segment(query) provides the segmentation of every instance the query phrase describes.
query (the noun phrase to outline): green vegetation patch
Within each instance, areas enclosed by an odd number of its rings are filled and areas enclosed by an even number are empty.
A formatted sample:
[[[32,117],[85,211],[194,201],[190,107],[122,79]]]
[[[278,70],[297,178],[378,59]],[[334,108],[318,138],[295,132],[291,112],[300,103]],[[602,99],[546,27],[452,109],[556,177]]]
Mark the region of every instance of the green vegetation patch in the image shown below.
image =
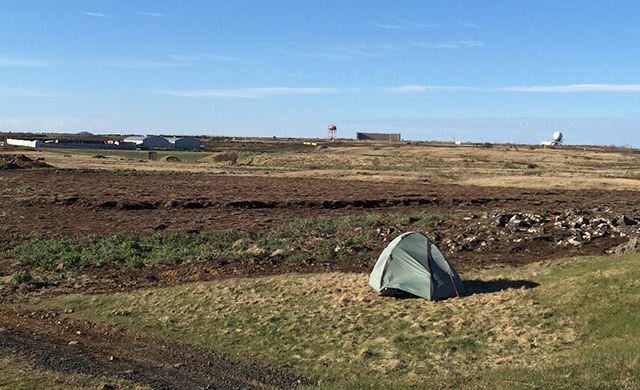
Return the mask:
[[[25,270],[21,270],[23,271],[19,271],[12,274],[10,279],[13,284],[19,285],[25,283],[31,282],[33,279],[32,275],[27,271]]]
[[[48,305],[74,309],[74,315],[84,319],[100,319],[184,342],[202,345],[249,360],[288,366],[302,374],[320,380],[319,388],[387,389],[432,387],[442,389],[477,389],[494,388],[517,389],[630,389],[640,388],[640,296],[640,255],[624,257],[592,257],[529,265],[525,267],[487,270],[462,276],[484,286],[468,296],[435,302],[419,299],[397,299],[379,296],[367,285],[367,275],[334,273],[307,275],[289,275],[197,283],[176,287],[97,296],[74,295],[58,298]],[[539,284],[533,288],[504,288],[505,280],[516,286],[526,281]]]
[[[173,233],[160,233],[148,236],[115,234],[108,236],[92,235],[80,238],[34,239],[23,243],[15,242],[10,254],[20,266],[39,267],[48,271],[59,269],[80,269],[88,267],[119,266],[138,268],[148,265],[231,261],[267,261],[274,262],[327,261],[342,261],[354,256],[372,257],[369,252],[381,248],[390,237],[387,233],[391,230],[404,231],[410,228],[428,228],[440,221],[449,220],[452,216],[420,212],[408,215],[397,214],[298,219],[271,231],[257,232],[235,230],[211,231],[192,234],[187,232]]]

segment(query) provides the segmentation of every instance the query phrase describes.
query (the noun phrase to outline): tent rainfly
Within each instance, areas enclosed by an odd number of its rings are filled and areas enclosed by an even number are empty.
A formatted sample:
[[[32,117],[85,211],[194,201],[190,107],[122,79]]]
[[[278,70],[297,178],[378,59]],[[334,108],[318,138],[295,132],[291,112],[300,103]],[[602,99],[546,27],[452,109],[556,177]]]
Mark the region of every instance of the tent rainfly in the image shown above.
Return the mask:
[[[415,232],[409,232],[396,237],[383,251],[379,257],[369,278],[369,283],[377,292],[390,293],[396,290],[400,290],[430,300],[435,300],[464,295],[464,286],[457,272],[432,241],[422,234]]]

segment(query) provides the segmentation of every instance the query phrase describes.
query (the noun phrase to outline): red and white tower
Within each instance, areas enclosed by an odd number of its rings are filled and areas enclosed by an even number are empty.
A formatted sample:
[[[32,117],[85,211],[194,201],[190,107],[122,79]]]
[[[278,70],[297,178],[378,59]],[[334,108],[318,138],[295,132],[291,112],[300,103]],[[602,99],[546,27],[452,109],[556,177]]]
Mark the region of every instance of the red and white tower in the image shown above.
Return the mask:
[[[327,139],[332,140],[337,139],[337,127],[334,125],[332,124],[328,126]]]

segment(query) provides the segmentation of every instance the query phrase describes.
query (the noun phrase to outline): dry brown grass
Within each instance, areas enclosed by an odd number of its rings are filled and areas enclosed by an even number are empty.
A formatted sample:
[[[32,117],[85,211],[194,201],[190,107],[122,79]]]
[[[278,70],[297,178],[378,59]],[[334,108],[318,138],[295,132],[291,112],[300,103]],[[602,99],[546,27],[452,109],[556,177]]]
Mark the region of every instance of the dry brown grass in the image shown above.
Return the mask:
[[[5,153],[19,153],[24,154],[32,158],[44,158],[44,161],[56,168],[65,169],[111,170],[134,170],[144,172],[202,172],[219,173],[225,169],[220,168],[208,167],[195,164],[177,164],[171,161],[156,161],[148,160],[148,155],[143,151],[138,158],[133,158],[109,155],[98,159],[87,153],[78,153],[66,150],[63,152],[43,149],[41,150],[15,152],[2,152]]]
[[[493,285],[495,280],[526,280],[540,284],[534,288],[488,288],[469,296],[436,302],[419,299],[395,299],[378,295],[367,285],[367,275],[334,273],[305,275],[284,275],[256,278],[222,280],[167,288],[97,296],[65,296],[46,304],[51,306],[74,309],[74,316],[94,320],[99,319],[191,343],[200,344],[250,360],[288,366],[305,375],[328,382],[320,388],[354,388],[351,384],[367,382],[376,384],[370,388],[411,388],[428,382],[441,389],[458,388],[482,389],[490,387],[518,388],[565,388],[569,389],[632,388],[640,383],[636,374],[640,364],[638,342],[640,334],[639,295],[640,256],[583,258],[534,264],[519,268],[498,268],[475,272],[472,278]],[[340,386],[330,382],[338,378],[342,381]]]
[[[233,151],[225,151],[227,152],[222,152],[203,158],[201,161],[205,163],[219,163],[223,162],[232,163],[236,163],[238,158],[238,153]]]
[[[92,158],[90,154],[41,150],[26,153],[32,158],[43,157],[47,163],[60,168],[108,169],[133,169],[143,171],[201,172],[261,175],[268,171],[273,176],[312,177],[382,181],[423,181],[486,186],[497,186],[531,188],[553,188],[576,189],[601,188],[621,190],[626,189],[640,190],[640,153],[621,149],[561,147],[555,148],[544,148],[508,145],[495,145],[491,148],[464,145],[436,146],[432,145],[380,144],[367,145],[355,144],[351,146],[336,146],[314,151],[289,149],[262,153],[242,153],[242,159],[233,151],[218,153],[189,164],[172,164],[168,162],[110,156],[99,159]]]
[[[475,361],[468,369],[477,370],[499,367],[533,367],[559,348],[571,346],[578,338],[570,320],[550,319],[550,309],[538,304],[525,289],[514,289],[439,302],[381,298],[367,283],[367,275],[329,273],[310,275],[287,275],[253,279],[230,280],[211,283],[202,283],[176,288],[115,295],[118,305],[111,313],[126,312],[129,319],[134,318],[147,327],[161,324],[171,332],[183,333],[232,352],[246,354],[245,346],[250,345],[254,358],[280,363],[287,362],[296,366],[312,365],[316,362],[335,368],[350,362],[357,362],[367,375],[401,377],[413,382],[424,380],[430,375],[444,376],[463,373],[461,362]],[[105,299],[96,296],[86,303],[105,309]]]
[[[278,165],[280,160],[282,165],[297,166],[303,168],[289,176],[306,176],[308,171],[305,167],[316,166],[321,168],[320,172],[314,170],[314,174],[330,175],[367,180],[418,180],[488,186],[516,186],[526,188],[561,188],[574,189],[597,188],[620,189],[640,189],[640,154],[621,151],[599,151],[557,148],[553,149],[529,148],[516,149],[508,146],[499,145],[489,149],[479,147],[405,146],[347,147],[329,148],[320,153],[304,156],[295,156],[272,155],[262,161],[266,165]]]

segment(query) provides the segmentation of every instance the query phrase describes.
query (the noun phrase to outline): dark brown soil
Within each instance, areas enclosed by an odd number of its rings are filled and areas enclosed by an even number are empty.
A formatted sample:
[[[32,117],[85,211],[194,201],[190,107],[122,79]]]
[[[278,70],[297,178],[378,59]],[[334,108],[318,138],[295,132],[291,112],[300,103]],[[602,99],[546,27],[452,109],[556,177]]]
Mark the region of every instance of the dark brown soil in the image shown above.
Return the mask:
[[[301,384],[311,384],[308,380],[281,369],[241,362],[196,346],[179,344],[118,328],[86,321],[74,321],[63,313],[38,311],[32,312],[9,309],[0,310],[0,355],[8,355],[27,360],[40,367],[64,373],[79,373],[112,379],[125,379],[159,389],[283,389],[296,387]]]
[[[405,183],[388,183],[319,179],[294,179],[259,176],[234,176],[203,174],[159,174],[20,170],[22,171],[0,171],[0,248],[7,249],[11,240],[119,233],[152,234],[159,231],[169,232],[238,229],[257,231],[268,230],[297,218],[308,217],[425,211],[454,214],[460,217],[425,232],[444,240],[468,229],[476,221],[467,217],[496,213],[541,213],[555,215],[569,212],[590,214],[604,212],[610,215],[637,215],[640,211],[640,192],[625,191],[581,190],[535,190],[432,184],[427,182]],[[451,260],[460,268],[491,265],[496,263],[517,264],[578,254],[600,254],[623,241],[619,235],[611,235],[577,246],[551,246],[544,240],[527,242],[520,251],[503,239],[483,249],[482,253],[471,251],[458,251],[451,255]],[[265,269],[268,264],[232,272],[249,274],[279,272],[283,271]],[[330,266],[347,270],[362,269],[361,264],[346,264]]]
[[[199,174],[155,174],[69,171],[57,170],[0,170],[0,247],[5,252],[14,240],[121,233],[152,234],[159,231],[173,232],[236,229],[263,231],[275,228],[296,218],[424,211],[457,215],[454,219],[423,232],[433,238],[456,267],[464,271],[497,264],[519,265],[541,260],[583,254],[602,254],[611,248],[626,241],[630,229],[637,229],[636,225],[623,226],[640,219],[640,193],[629,191],[583,190],[534,190],[433,184],[428,182],[400,183]],[[19,309],[0,309],[0,354],[21,356],[47,369],[129,379],[158,389],[197,388],[243,389],[247,388],[288,388],[306,381],[285,371],[239,362],[196,347],[177,344],[109,326],[71,320],[62,313],[34,313]],[[333,270],[365,272],[374,262],[386,242],[382,239],[401,233],[390,227],[381,236],[380,244],[339,263],[223,263],[214,267],[206,264],[157,267],[136,270],[109,268],[83,270],[77,278],[13,288],[6,284],[0,295],[5,301],[20,304],[67,292],[102,293],[220,278],[293,272],[319,272]],[[0,275],[6,277],[17,269],[11,258],[0,259]],[[586,235],[591,238],[575,243],[570,240]],[[543,214],[546,222],[531,222]],[[607,232],[601,233],[598,226],[605,226]]]
[[[50,165],[42,161],[38,160],[34,160],[24,155],[0,154],[0,170],[30,169],[31,168],[42,168],[51,167]]]

